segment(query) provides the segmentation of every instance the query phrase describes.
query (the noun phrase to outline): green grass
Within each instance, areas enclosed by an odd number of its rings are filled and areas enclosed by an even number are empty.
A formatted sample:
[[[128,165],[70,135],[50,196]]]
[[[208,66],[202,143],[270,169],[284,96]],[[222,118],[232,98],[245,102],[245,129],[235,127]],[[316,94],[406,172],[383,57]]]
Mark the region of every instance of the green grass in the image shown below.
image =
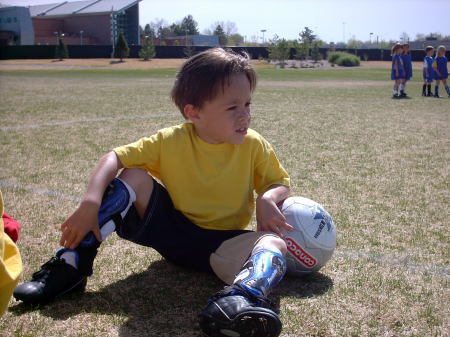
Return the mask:
[[[449,99],[419,98],[421,87],[418,76],[408,86],[411,100],[391,100],[392,85],[387,69],[361,67],[356,69],[304,70],[258,69],[259,85],[252,101],[253,127],[269,140],[291,176],[294,194],[310,198],[323,204],[332,215],[337,226],[338,244],[334,257],[320,273],[302,279],[286,278],[270,297],[280,304],[285,336],[447,336],[450,327],[449,300],[450,257],[448,223],[450,199],[450,126]],[[0,71],[0,158],[0,187],[4,195],[6,210],[23,224],[19,245],[24,263],[24,281],[57,249],[59,225],[77,204],[75,199],[82,196],[90,171],[100,156],[114,147],[153,133],[160,128],[184,121],[168,96],[176,70],[43,70],[39,71]],[[197,314],[209,296],[223,286],[214,276],[190,271],[168,264],[153,250],[124,241],[113,235],[101,248],[86,293],[72,295],[45,306],[31,307],[12,301],[9,310],[0,320],[0,336],[198,336]],[[58,191],[55,195],[44,194],[42,190]]]

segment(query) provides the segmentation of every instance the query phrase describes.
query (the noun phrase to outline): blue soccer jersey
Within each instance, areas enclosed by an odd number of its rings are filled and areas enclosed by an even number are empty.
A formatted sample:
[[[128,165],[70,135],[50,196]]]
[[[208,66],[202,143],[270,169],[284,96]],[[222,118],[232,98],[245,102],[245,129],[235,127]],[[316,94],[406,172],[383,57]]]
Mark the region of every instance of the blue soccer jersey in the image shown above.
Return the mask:
[[[434,59],[434,69],[436,69],[435,73],[435,79],[438,80],[446,79],[448,78],[448,74],[447,61],[448,63],[447,57],[443,56],[436,56]]]
[[[405,74],[403,61],[401,55],[397,54],[394,54],[392,57],[391,81],[392,80],[403,79],[405,78]]]
[[[410,80],[412,77],[412,59],[410,54],[402,54],[402,59],[404,67],[405,72],[405,76],[406,80]]]
[[[434,61],[434,58],[430,56],[426,56],[424,59],[423,73],[423,77],[425,82],[431,82],[434,80],[435,76],[435,72],[432,66]]]

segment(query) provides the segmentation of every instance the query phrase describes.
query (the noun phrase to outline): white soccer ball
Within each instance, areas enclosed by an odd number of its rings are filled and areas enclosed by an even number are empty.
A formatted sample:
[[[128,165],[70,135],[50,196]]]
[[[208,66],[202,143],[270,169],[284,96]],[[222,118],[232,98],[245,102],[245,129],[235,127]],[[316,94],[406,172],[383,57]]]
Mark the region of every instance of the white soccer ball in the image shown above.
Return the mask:
[[[301,276],[320,270],[330,259],[336,246],[336,230],[334,222],[328,212],[319,204],[309,199],[302,197],[289,197],[283,203],[280,208],[288,223],[294,227],[293,231],[283,230],[282,232],[289,252],[286,257],[288,268],[287,272],[294,275]]]

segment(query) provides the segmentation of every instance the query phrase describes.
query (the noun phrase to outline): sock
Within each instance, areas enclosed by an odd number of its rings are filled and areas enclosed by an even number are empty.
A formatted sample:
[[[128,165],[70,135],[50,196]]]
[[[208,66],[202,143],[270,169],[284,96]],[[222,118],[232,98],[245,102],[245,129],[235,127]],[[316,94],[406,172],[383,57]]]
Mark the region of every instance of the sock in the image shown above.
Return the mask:
[[[280,282],[286,272],[287,266],[286,261],[280,252],[276,252],[262,247],[255,247],[248,261],[244,265],[239,273],[236,277],[233,283],[238,285],[252,294],[258,296],[267,296],[271,289]]]
[[[395,96],[399,95],[398,94],[398,84],[395,84],[393,90],[394,97]]]
[[[428,94],[431,95],[431,84],[428,84],[427,87]]]
[[[61,248],[63,249],[58,250],[55,255],[60,257],[60,258],[65,260],[66,263],[72,266],[77,269],[78,269],[78,253],[74,250],[65,248]]]
[[[400,93],[403,94],[404,90],[404,84],[400,84],[399,87]]]
[[[406,92],[406,81],[403,85],[403,92]]]
[[[435,96],[438,96],[439,94],[439,88],[436,84],[435,89]]]
[[[450,90],[449,86],[445,86],[445,89],[448,95],[450,96]]]
[[[422,94],[426,94],[426,86],[428,85],[424,84],[423,85],[423,89],[422,87],[423,91],[422,89]]]

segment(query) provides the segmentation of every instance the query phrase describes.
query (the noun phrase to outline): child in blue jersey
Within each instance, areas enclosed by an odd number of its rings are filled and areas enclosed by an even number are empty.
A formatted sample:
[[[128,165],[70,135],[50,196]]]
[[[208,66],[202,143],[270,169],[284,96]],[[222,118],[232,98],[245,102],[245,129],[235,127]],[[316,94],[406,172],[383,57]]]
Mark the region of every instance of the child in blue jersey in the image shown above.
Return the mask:
[[[439,93],[439,87],[441,80],[450,99],[450,91],[449,87],[447,83],[448,73],[447,63],[448,61],[446,55],[445,57],[446,51],[446,47],[442,45],[437,48],[437,54],[435,58],[432,66],[435,72],[435,78],[436,80],[434,97],[440,98]]]
[[[405,78],[402,84],[400,84],[400,97],[407,98],[409,97],[406,93],[406,89],[407,81],[409,81],[412,77],[412,62],[410,49],[410,45],[408,43],[404,43],[406,44],[403,44],[403,54],[401,55],[404,67],[405,73]]]
[[[392,47],[392,61],[391,78],[394,82],[393,94],[393,98],[396,99],[401,98],[400,93],[400,89],[403,88],[402,84],[405,78],[405,71],[403,61],[401,56],[403,52],[403,47],[399,42]]]
[[[433,57],[434,49],[432,46],[427,46],[425,49],[426,57],[425,55],[423,66],[423,75],[424,81],[423,85],[422,96],[426,96],[431,97],[432,95],[431,88],[431,84],[433,81],[435,77],[435,72],[432,66],[432,65],[434,61]]]

